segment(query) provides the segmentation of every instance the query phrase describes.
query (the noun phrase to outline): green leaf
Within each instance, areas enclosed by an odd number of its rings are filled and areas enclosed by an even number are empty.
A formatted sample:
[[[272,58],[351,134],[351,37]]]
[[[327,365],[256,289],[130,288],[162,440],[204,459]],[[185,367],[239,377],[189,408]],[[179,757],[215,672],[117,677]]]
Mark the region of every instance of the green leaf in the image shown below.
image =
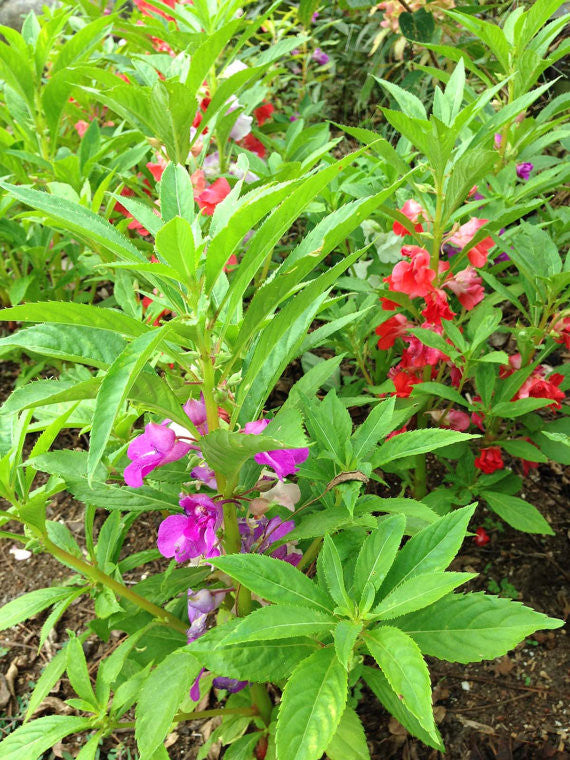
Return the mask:
[[[93,377],[88,380],[77,383],[73,381],[49,379],[35,381],[14,390],[0,410],[0,414],[9,414],[22,411],[26,409],[79,400],[95,398],[96,394],[103,378]]]
[[[347,706],[342,716],[339,724],[335,733],[326,749],[326,756],[332,760],[370,760],[370,755],[363,726],[355,710]]]
[[[396,693],[392,689],[385,676],[380,670],[366,666],[363,667],[363,676],[364,680],[385,708],[390,713],[414,736],[418,738],[425,744],[444,752],[444,747],[437,728],[434,733],[429,733],[422,727],[417,719],[404,705]]]
[[[513,401],[496,403],[491,408],[489,412],[489,416],[506,418],[507,419],[514,419],[541,408],[548,406],[552,404],[552,400],[545,398],[523,398]]]
[[[422,502],[409,498],[400,497],[388,498],[384,498],[368,494],[359,500],[361,507],[367,505],[370,510],[399,514],[403,514],[406,518],[406,532],[411,532],[415,533],[427,524],[435,523],[439,518],[439,515]],[[412,525],[414,530],[409,530]]]
[[[356,641],[361,632],[363,627],[363,623],[356,623],[349,620],[341,620],[336,626],[333,633],[335,649],[338,659],[345,668],[349,670],[352,655]]]
[[[537,630],[558,628],[563,625],[563,621],[552,618],[511,600],[478,592],[467,594],[454,594],[443,598],[428,607],[400,618],[394,624],[408,633],[416,642],[423,653],[446,661],[465,663],[497,658],[511,650],[527,636]]]
[[[280,760],[319,760],[337,730],[346,705],[347,691],[347,672],[337,659],[333,648],[324,648],[316,652],[305,660],[295,669],[284,690],[278,716],[276,735],[277,752]]]
[[[404,533],[406,518],[399,513],[379,522],[378,529],[374,531],[364,540],[356,562],[351,595],[361,599],[367,584],[371,584],[376,591],[380,588],[394,560]]]
[[[89,729],[92,723],[91,719],[82,717],[57,715],[48,715],[22,725],[6,737],[0,744],[0,754],[3,760],[37,760],[54,745],[66,736]]]
[[[67,654],[67,663],[66,668],[70,683],[77,695],[83,700],[96,707],[97,701],[91,683],[86,660],[81,641],[76,636],[72,636],[66,648]]]
[[[302,636],[317,636],[331,630],[335,624],[335,619],[330,615],[311,608],[285,605],[270,605],[253,611],[239,623],[232,633],[224,640],[224,646],[250,641],[261,641]]]
[[[187,220],[176,215],[160,229],[156,236],[156,248],[161,258],[177,272],[180,280],[184,281],[195,272],[197,265],[197,256],[192,226]]]
[[[510,525],[516,529],[531,533],[554,535],[554,532],[548,523],[538,510],[538,509],[519,497],[499,492],[484,490],[479,493],[486,501],[491,509]]]
[[[352,443],[354,455],[357,462],[367,461],[374,450],[379,440],[387,435],[390,431],[390,427],[396,399],[392,397],[376,405],[369,414],[367,418],[358,428],[352,436]]]
[[[225,475],[230,481],[236,478],[243,464],[257,453],[267,451],[275,450],[283,448],[283,443],[267,435],[246,434],[218,429],[200,438],[200,448],[205,459],[212,469]]]
[[[211,564],[223,571],[261,597],[273,603],[314,608],[330,613],[330,603],[328,597],[306,576],[290,564],[274,558],[256,554],[244,555],[235,554],[216,558],[212,560]]]
[[[103,455],[116,419],[124,404],[132,387],[145,365],[158,349],[169,328],[167,324],[161,328],[145,333],[129,343],[109,368],[101,384],[96,401],[91,432],[87,471],[89,480],[91,479]]]
[[[228,623],[216,626],[186,647],[203,666],[215,673],[234,678],[256,682],[271,681],[278,681],[289,676],[295,666],[314,652],[318,645],[309,638],[292,638],[285,640],[271,640],[263,642],[245,642],[237,646],[225,645],[224,640],[240,622],[237,618]]]
[[[166,223],[177,217],[191,224],[194,218],[194,197],[192,184],[188,172],[184,166],[177,164],[169,163],[163,173],[159,185],[161,217]],[[157,237],[156,246],[160,245]]]
[[[407,39],[418,42],[428,42],[432,39],[435,29],[435,24],[433,14],[429,12],[424,8],[420,8],[412,13],[403,10],[398,19],[401,32]]]
[[[386,593],[407,579],[427,572],[444,570],[456,555],[462,543],[470,519],[475,509],[475,505],[470,505],[444,516],[432,524],[423,529],[410,539],[398,554],[381,588],[381,592]]]
[[[529,461],[542,462],[547,462],[548,458],[535,446],[523,439],[514,439],[512,440],[501,440],[500,444],[503,449],[513,456]]]
[[[390,95],[394,98],[404,113],[409,117],[423,119],[427,119],[426,110],[421,100],[410,92],[387,80],[374,77],[381,86],[388,91]]]
[[[150,329],[147,325],[121,311],[113,309],[72,302],[37,302],[24,304],[1,310],[0,315],[0,321],[36,322],[89,327],[121,334],[127,337],[136,337],[147,333]]]
[[[66,587],[50,587],[36,590],[15,598],[9,602],[0,609],[0,630],[10,628],[24,620],[37,614],[51,605],[70,595],[70,588]]]
[[[435,429],[420,429],[402,433],[384,442],[378,449],[373,458],[373,466],[376,468],[398,459],[432,451],[448,445],[480,437],[476,435],[466,434],[451,430]]]
[[[381,619],[392,619],[429,605],[436,601],[460,585],[477,576],[476,573],[442,572],[432,572],[415,575],[397,586],[373,609],[373,613]]]
[[[126,344],[123,338],[115,334],[110,334],[106,331],[82,326],[43,324],[22,329],[13,334],[0,339],[0,347],[14,347],[21,348],[25,351],[67,361],[103,368],[109,366],[116,358],[124,348]]]
[[[183,650],[176,650],[165,657],[150,674],[144,684],[136,707],[135,737],[142,756],[150,757],[163,741],[167,734],[177,709],[188,693],[193,681],[200,671],[200,666],[196,659],[188,652]]]
[[[352,609],[352,604],[347,594],[344,582],[342,564],[337,550],[330,536],[328,534],[324,536],[324,543],[321,552],[321,565],[328,590],[335,602],[349,611]]]
[[[414,386],[411,396],[415,397],[423,395],[434,395],[448,400],[463,406],[467,406],[468,402],[464,397],[453,388],[440,383],[427,381],[429,382],[421,383]]]
[[[63,646],[46,665],[37,681],[29,700],[24,720],[27,722],[52,689],[65,670],[67,662],[67,653],[68,641]],[[85,633],[80,639],[86,638]]]
[[[428,668],[417,645],[410,636],[397,628],[390,626],[380,626],[367,633],[365,639],[367,647],[386,677],[390,686],[406,708],[415,716],[422,727],[435,739],[437,735],[432,711],[431,684]]]

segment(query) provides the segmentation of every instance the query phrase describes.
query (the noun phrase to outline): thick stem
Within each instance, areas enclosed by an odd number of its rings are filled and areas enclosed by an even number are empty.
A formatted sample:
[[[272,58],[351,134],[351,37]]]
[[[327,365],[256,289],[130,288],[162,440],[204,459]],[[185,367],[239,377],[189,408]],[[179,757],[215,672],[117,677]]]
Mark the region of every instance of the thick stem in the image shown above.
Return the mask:
[[[254,683],[250,685],[250,690],[256,710],[266,725],[270,725],[273,708],[273,705],[266,688],[263,684]]]
[[[315,538],[303,555],[303,556],[297,566],[297,569],[302,570],[314,560],[317,556],[319,552],[320,547],[323,540],[320,536],[319,538]]]
[[[102,571],[97,567],[71,554],[57,546],[46,536],[42,536],[41,540],[47,550],[60,561],[72,567],[78,572],[93,582],[105,586],[121,597],[133,603],[150,614],[160,622],[183,634],[187,632],[187,625],[173,614],[149,601]]]

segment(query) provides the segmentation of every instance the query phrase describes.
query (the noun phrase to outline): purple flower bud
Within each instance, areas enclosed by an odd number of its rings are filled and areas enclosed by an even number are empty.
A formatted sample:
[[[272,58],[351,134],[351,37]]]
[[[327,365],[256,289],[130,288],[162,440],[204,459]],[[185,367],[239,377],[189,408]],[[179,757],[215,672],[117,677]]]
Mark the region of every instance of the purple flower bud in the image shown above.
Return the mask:
[[[323,51],[319,48],[316,48],[312,56],[318,65],[322,66],[328,63],[330,59],[328,55]]]
[[[217,677],[213,679],[213,684],[214,688],[223,689],[231,693],[236,693],[240,691],[250,684],[248,681],[239,681],[239,680],[226,677]]]
[[[185,412],[200,434],[205,436],[208,432],[206,407],[203,394],[201,394],[199,400],[189,399],[183,407]]]
[[[499,133],[495,133],[494,138],[494,145],[496,149],[499,149],[502,143],[502,135]]]
[[[187,632],[187,639],[189,644],[205,633],[207,621],[207,615],[218,607],[223,600],[224,594],[212,594],[206,588],[195,592],[190,589],[188,591],[188,618],[191,625]]]
[[[531,173],[535,166],[530,162],[524,162],[516,165],[516,173],[519,179],[526,181],[529,179]]]
[[[191,496],[183,496],[179,503],[184,509],[186,514],[182,515],[178,514],[167,517],[159,527],[157,545],[161,554],[168,558],[173,558],[178,562],[183,562],[201,556],[207,558],[219,556],[220,552],[218,546],[217,531],[221,526],[223,518],[222,506],[205,495],[196,494]]]
[[[201,678],[205,672],[205,668],[202,668],[196,678],[190,690],[189,694],[192,701],[197,702],[200,700],[200,689],[199,687]]]

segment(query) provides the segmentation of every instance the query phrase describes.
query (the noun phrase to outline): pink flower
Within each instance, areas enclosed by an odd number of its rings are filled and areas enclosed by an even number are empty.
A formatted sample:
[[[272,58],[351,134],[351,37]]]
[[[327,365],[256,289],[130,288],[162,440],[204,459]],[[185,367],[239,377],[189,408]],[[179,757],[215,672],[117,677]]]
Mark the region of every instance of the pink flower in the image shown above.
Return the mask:
[[[483,300],[485,291],[482,285],[482,280],[473,267],[470,266],[465,269],[458,272],[444,283],[444,287],[448,287],[457,297],[462,306],[468,310],[473,309],[479,302]]]
[[[404,337],[404,341],[409,344],[402,354],[402,359],[400,365],[403,368],[422,368],[426,366],[434,366],[437,362],[449,358],[438,349],[430,347],[422,343],[421,339],[413,335]],[[441,335],[443,334],[443,327],[428,323],[424,323],[420,326],[424,329],[429,330]]]
[[[283,480],[286,476],[294,474],[298,471],[297,465],[301,464],[308,458],[309,452],[309,448],[297,448],[274,450],[259,453],[255,454],[254,459],[258,464],[267,466],[274,470],[279,480]],[[263,419],[256,421],[247,423],[242,431],[246,434],[260,434],[265,428],[269,424],[269,420]]]
[[[186,455],[190,449],[190,445],[178,439],[175,431],[167,427],[166,423],[161,424],[149,423],[145,428],[145,432],[133,440],[128,447],[127,455],[132,461],[124,470],[125,483],[131,487],[141,487],[143,483],[143,478],[156,468],[177,460]]]
[[[420,232],[424,231],[421,223],[418,223],[418,220],[422,215],[425,219],[425,212],[422,206],[416,201],[410,198],[399,211],[414,224],[415,231]],[[410,234],[408,230],[404,225],[397,221],[394,221],[393,226],[393,232],[400,236],[404,236]]]
[[[468,413],[453,409],[452,409],[445,414],[443,410],[431,411],[430,413],[435,422],[437,422],[442,427],[448,428],[456,431],[463,432],[469,428],[471,420]]]
[[[202,556],[208,558],[219,556],[217,532],[222,525],[223,515],[222,505],[215,502],[208,496],[197,494],[182,497],[179,502],[185,511],[184,515],[172,515],[163,520],[159,527],[157,545],[161,554],[168,558],[173,558],[179,563]]]
[[[406,335],[411,324],[404,315],[398,313],[381,324],[376,327],[375,332],[379,336],[378,347],[381,350],[386,350],[392,347],[397,339]]]
[[[230,192],[231,188],[228,182],[225,178],[219,178],[213,183],[199,194],[196,200],[203,214],[209,216],[213,215],[216,207]]]
[[[84,120],[79,120],[73,125],[76,130],[80,138],[84,138],[83,137],[89,127],[89,122],[88,122]]]
[[[435,271],[430,268],[430,256],[427,250],[416,246],[404,246],[401,253],[411,259],[398,262],[395,266],[390,277],[386,279],[390,290],[407,294],[410,298],[419,297],[425,297],[433,288],[432,283],[436,275]]]
[[[513,399],[531,398],[550,399],[554,402],[550,406],[556,409],[561,409],[561,401],[565,399],[565,393],[558,387],[564,381],[564,375],[557,373],[551,374],[548,379],[545,378],[546,370],[540,365],[527,380],[523,384]]]
[[[472,217],[468,222],[463,225],[449,238],[449,242],[461,250],[468,245],[480,228],[487,224],[488,219],[479,219]],[[485,265],[489,251],[495,244],[491,237],[487,237],[468,250],[467,255],[470,262],[474,267],[481,267]]]
[[[516,173],[518,178],[525,181],[529,179],[531,173],[535,166],[530,162],[524,162],[516,165]]]
[[[570,317],[566,317],[561,319],[555,318],[556,321],[553,320],[552,330],[555,343],[564,344],[567,350],[570,350]]]
[[[425,296],[426,307],[421,312],[427,322],[441,326],[441,319],[450,320],[457,315],[450,308],[448,302],[446,293],[440,289],[435,289]]]

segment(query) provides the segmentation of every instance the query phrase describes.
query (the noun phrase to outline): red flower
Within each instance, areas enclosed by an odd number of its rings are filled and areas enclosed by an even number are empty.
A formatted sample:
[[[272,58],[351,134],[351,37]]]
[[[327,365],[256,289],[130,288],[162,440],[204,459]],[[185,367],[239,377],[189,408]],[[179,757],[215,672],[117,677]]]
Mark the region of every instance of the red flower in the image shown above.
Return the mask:
[[[160,156],[158,162],[148,162],[145,167],[149,170],[153,177],[156,182],[160,181],[163,173],[166,167],[166,162]]]
[[[407,425],[404,425],[403,427],[388,434],[385,439],[386,441],[392,438],[405,432],[408,430]]]
[[[540,365],[535,372],[525,381],[513,399],[532,398],[537,398],[552,399],[553,403],[550,405],[556,409],[562,408],[560,402],[565,399],[565,393],[559,389],[559,385],[564,381],[564,375],[557,373],[551,374],[547,380],[544,376],[546,369]]]
[[[460,227],[455,234],[449,238],[449,242],[455,246],[461,249],[468,245],[479,229],[485,225],[488,221],[487,219],[479,219],[472,217],[468,222]],[[481,267],[485,265],[489,251],[495,244],[491,237],[487,237],[468,250],[467,254],[470,262],[474,267]]]
[[[389,311],[397,309],[401,306],[397,303],[387,298],[381,297],[380,300],[382,309]]]
[[[266,102],[261,105],[253,110],[253,112],[259,126],[261,126],[270,119],[275,110],[274,106],[270,103]]]
[[[452,311],[449,306],[446,293],[440,289],[436,289],[427,294],[425,298],[426,306],[421,313],[427,322],[432,324],[441,325],[441,319],[450,320],[457,314]]]
[[[393,381],[395,388],[394,396],[395,395],[400,398],[406,398],[410,396],[414,385],[422,382],[421,378],[412,372],[408,372],[397,367],[393,367],[388,374],[389,378]]]
[[[385,279],[391,291],[406,293],[409,297],[425,297],[433,288],[432,282],[436,275],[435,271],[430,268],[430,255],[426,250],[417,246],[403,246],[402,254],[410,257],[410,261],[401,261],[396,264],[390,277]]]
[[[427,366],[434,366],[438,361],[449,358],[438,349],[430,347],[421,342],[421,339],[413,335],[404,337],[404,339],[408,344],[402,355],[401,366],[404,368],[421,368]],[[424,329],[428,329],[441,335],[443,331],[441,327],[428,323],[424,323],[420,326]]]
[[[239,143],[240,146],[258,155],[261,159],[265,158],[266,154],[266,149],[262,142],[257,138],[250,132],[250,133],[245,136]]]
[[[478,527],[475,533],[474,539],[475,543],[479,546],[484,546],[490,541],[490,537],[486,531],[483,527]]]
[[[387,350],[393,346],[397,338],[402,337],[406,334],[410,324],[407,319],[403,314],[397,314],[376,327],[375,332],[379,336],[378,347],[381,350]]]
[[[566,317],[553,323],[552,330],[555,334],[553,337],[556,343],[564,344],[567,350],[570,350],[570,317]]]
[[[228,181],[224,178],[219,178],[213,183],[199,194],[196,200],[203,214],[210,216],[214,213],[216,206],[230,193],[231,189]]]
[[[456,296],[463,307],[468,310],[473,309],[479,302],[483,300],[485,291],[482,285],[482,280],[473,267],[470,266],[465,269],[458,272],[444,283],[444,287],[448,287]]]
[[[501,449],[498,447],[488,447],[480,450],[480,454],[478,458],[475,459],[474,463],[476,467],[486,474],[491,474],[496,471],[504,468],[504,463],[501,454]]]
[[[416,201],[410,198],[399,211],[413,223],[415,231],[422,232],[423,228],[421,223],[417,223],[421,215],[425,218],[425,212],[421,205]],[[404,225],[397,221],[393,222],[393,232],[401,237],[410,234],[408,230]]]

